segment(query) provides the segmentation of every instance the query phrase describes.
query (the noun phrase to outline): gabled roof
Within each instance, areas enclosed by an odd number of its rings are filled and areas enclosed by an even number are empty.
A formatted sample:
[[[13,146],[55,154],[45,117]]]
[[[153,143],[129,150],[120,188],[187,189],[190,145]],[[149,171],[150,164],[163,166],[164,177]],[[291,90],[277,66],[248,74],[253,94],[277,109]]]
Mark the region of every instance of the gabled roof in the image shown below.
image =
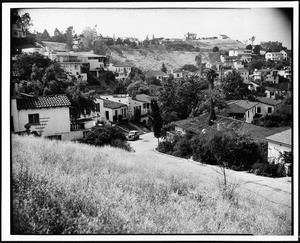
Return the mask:
[[[275,134],[267,137],[265,138],[269,141],[274,141],[272,142],[282,143],[286,145],[291,146],[292,144],[292,138],[291,129],[288,129],[288,130],[278,133]]]
[[[67,96],[65,95],[53,95],[49,96],[43,96],[35,97],[29,98],[31,97],[25,98],[18,98],[17,101],[17,108],[18,110],[25,109],[38,109],[45,108],[66,107],[70,106],[71,104]]]
[[[275,100],[271,98],[262,97],[258,97],[257,100],[258,102],[263,103],[269,105],[275,106],[280,104],[281,102],[282,104],[282,100]]]
[[[243,114],[248,110],[234,103],[233,104],[229,104],[228,113]]]
[[[109,100],[108,100],[101,98],[104,102],[103,101],[103,106],[106,108],[113,109],[117,109],[123,107],[128,107],[126,106],[128,105],[117,102]]]
[[[234,100],[229,102],[228,103],[230,107],[231,104],[235,104],[240,107],[246,110],[248,110],[254,107],[258,104],[257,102],[253,102],[246,100]]]

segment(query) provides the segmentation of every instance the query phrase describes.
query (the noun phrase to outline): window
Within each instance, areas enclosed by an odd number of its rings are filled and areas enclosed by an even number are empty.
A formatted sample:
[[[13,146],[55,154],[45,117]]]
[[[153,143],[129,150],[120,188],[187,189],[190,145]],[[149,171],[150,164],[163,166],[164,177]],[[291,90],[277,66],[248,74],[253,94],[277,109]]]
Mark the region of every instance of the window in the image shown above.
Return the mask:
[[[248,117],[249,119],[249,109],[247,113]]]
[[[96,102],[95,107],[96,112],[100,112],[100,105],[101,104],[97,103]]]
[[[257,113],[261,113],[261,107],[257,107]]]
[[[268,113],[272,113],[272,107],[268,107]]]
[[[29,114],[28,116],[29,124],[39,124],[39,114]]]

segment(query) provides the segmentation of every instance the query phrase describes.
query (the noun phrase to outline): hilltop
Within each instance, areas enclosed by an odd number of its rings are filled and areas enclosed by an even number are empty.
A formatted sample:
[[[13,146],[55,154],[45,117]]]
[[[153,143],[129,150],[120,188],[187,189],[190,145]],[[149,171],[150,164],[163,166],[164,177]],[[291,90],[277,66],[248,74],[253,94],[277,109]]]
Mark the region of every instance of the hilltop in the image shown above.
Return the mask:
[[[247,192],[242,192],[235,189],[233,184],[226,197],[216,178],[204,176],[191,169],[189,163],[179,168],[174,164],[158,161],[119,149],[111,147],[97,147],[71,142],[51,140],[24,136],[12,135],[12,204],[13,208],[12,221],[12,233],[31,234],[162,234],[222,234],[291,235],[291,226],[290,209],[274,204]]]
[[[152,45],[147,47],[139,46],[135,48],[131,48],[130,46],[114,46],[110,47],[110,54],[112,61],[119,62],[128,62],[135,66],[140,68],[143,70],[153,69],[156,70],[160,69],[164,62],[168,70],[169,69],[176,69],[181,67],[186,64],[195,64],[195,57],[201,53],[203,62],[207,62],[210,61],[208,52],[211,52],[213,47],[218,46],[221,51],[226,51],[232,48],[245,48],[244,44],[238,41],[228,39],[222,40],[215,39],[211,40],[205,40],[185,41],[184,44],[190,45],[196,48],[200,48],[200,52],[198,51],[186,51],[182,50],[178,51],[171,50],[165,45]]]

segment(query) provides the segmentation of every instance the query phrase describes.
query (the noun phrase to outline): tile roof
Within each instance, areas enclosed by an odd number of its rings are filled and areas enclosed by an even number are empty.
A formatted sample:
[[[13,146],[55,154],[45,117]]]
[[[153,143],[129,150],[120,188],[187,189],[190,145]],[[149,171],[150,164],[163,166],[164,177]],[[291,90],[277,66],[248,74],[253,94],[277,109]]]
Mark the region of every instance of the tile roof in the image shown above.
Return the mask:
[[[252,108],[258,104],[257,102],[253,102],[246,100],[234,100],[229,102],[228,103],[230,107],[231,104],[235,104],[240,107],[246,110],[248,110]]]
[[[217,115],[217,118],[212,126],[208,126],[208,119],[209,115],[203,115],[193,118],[191,118],[174,122],[174,124],[184,129],[184,130],[193,132],[198,134],[204,129],[209,133],[213,134],[220,130],[225,130],[229,129],[234,131],[240,134],[247,134],[251,136],[254,140],[259,141],[265,141],[267,137],[272,135],[276,133],[276,131],[248,123],[228,117]]]
[[[241,113],[243,114],[248,110],[234,103],[233,104],[229,104],[228,107],[228,113]]]
[[[17,101],[17,108],[18,110],[25,109],[37,109],[46,108],[70,106],[71,104],[67,96],[65,95],[52,95],[50,96],[43,96],[35,97],[29,98],[31,97],[25,98],[18,98]]]
[[[135,98],[135,99],[139,101],[146,102],[150,103],[152,98],[148,95],[144,94],[137,94]]]
[[[283,143],[287,145],[291,146],[292,142],[292,138],[291,129],[288,129],[288,130],[278,133],[275,134],[267,137],[265,138],[269,141],[273,141],[279,143]]]
[[[258,97],[257,100],[258,102],[274,106],[278,105],[282,103],[282,100],[275,100],[271,98],[262,97]]]
[[[105,108],[113,109],[117,109],[125,106],[126,107],[128,106],[125,104],[119,103],[114,101],[103,99],[101,100],[105,101],[103,103]]]

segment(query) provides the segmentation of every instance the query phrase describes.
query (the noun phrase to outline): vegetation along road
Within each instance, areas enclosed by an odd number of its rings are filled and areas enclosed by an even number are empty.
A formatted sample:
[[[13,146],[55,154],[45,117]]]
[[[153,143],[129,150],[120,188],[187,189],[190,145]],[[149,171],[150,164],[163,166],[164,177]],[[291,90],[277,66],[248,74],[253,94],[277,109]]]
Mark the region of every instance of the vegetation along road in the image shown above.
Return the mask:
[[[251,173],[228,170],[227,169],[228,181],[235,185],[237,191],[244,191],[248,193],[255,194],[263,199],[285,207],[291,208],[291,177],[276,178],[272,178],[260,176]],[[199,177],[203,178],[203,182],[221,180],[220,169],[216,166],[214,166],[172,156],[163,154],[155,151],[158,141],[151,132],[140,136],[139,140],[129,142],[133,149],[134,149],[137,156],[141,157],[141,161],[145,157],[149,160],[153,161],[153,165],[161,163],[165,166],[170,166],[170,168],[199,175]]]

